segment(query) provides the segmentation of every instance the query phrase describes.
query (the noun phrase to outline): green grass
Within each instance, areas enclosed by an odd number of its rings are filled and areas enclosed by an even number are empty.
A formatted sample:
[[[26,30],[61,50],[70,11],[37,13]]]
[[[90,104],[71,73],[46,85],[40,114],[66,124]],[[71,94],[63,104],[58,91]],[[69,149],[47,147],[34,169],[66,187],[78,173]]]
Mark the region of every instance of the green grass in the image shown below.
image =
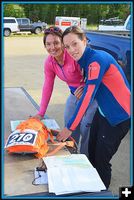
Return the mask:
[[[21,32],[23,33],[13,33],[9,36],[12,37],[43,37],[43,33],[37,34],[29,33],[25,33]]]
[[[97,30],[98,26],[99,25],[95,25],[91,24],[89,25],[87,25],[87,30]]]

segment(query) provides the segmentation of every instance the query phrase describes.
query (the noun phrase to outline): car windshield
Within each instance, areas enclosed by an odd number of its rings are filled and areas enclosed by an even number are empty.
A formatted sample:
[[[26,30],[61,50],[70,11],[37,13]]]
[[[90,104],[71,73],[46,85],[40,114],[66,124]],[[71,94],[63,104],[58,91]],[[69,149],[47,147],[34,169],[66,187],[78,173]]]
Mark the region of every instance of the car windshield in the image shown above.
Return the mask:
[[[126,27],[127,30],[130,30],[131,22],[131,16],[130,19],[129,19],[127,24]]]

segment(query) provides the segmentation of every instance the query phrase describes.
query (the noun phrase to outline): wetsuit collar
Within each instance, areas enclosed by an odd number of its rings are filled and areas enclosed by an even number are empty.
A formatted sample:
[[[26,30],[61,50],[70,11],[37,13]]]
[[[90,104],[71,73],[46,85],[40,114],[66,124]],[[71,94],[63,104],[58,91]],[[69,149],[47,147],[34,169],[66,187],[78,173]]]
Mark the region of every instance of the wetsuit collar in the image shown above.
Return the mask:
[[[83,66],[86,66],[87,62],[87,57],[89,57],[91,52],[91,48],[90,47],[86,47],[84,52],[81,58],[77,61],[80,66],[81,69],[85,67]]]

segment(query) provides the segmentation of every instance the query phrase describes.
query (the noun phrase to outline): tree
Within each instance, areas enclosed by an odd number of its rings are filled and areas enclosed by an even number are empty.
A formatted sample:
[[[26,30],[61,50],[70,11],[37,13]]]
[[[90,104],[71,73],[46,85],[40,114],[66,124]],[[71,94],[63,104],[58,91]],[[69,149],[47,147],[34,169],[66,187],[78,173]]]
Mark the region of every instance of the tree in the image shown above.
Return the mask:
[[[55,24],[55,17],[58,16],[66,16],[70,17],[72,16],[74,17],[87,18],[87,23],[90,24],[98,24],[101,18],[102,19],[111,17],[115,17],[117,16],[123,19],[127,19],[125,18],[130,14],[130,10],[131,4],[129,3],[112,3],[100,4],[102,3],[96,4],[97,3],[92,4],[88,3],[89,4],[72,4],[70,1],[70,4],[57,4],[53,3],[48,4],[44,3],[39,4],[37,3],[27,4],[29,3],[19,4],[11,4],[13,3],[8,4],[4,3],[4,16],[23,17],[27,17],[31,19],[32,21],[36,21],[39,20],[44,21],[48,24]]]

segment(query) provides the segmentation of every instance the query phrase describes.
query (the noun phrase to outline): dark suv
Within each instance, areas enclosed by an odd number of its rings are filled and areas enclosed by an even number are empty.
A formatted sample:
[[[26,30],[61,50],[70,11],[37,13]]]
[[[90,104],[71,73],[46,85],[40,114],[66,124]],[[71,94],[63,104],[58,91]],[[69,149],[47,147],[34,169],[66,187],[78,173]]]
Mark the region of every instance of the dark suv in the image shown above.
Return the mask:
[[[19,25],[19,28],[21,32],[24,31],[24,32],[27,31],[31,31],[29,32],[37,34],[41,33],[46,27],[48,25],[44,22],[40,22],[40,21],[32,23],[29,18],[16,18]]]

